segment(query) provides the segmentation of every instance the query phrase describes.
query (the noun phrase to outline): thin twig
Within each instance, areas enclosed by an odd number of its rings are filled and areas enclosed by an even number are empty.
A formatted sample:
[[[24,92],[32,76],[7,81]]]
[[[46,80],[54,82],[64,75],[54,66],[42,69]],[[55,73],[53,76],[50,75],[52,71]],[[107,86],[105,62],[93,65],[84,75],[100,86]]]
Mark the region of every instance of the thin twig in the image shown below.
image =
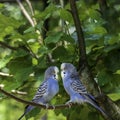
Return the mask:
[[[7,77],[11,77],[14,76],[7,73],[0,72],[0,76]]]
[[[37,23],[35,19],[36,18],[33,18],[29,15],[27,11],[23,5],[20,0],[16,0],[20,7],[23,13],[29,22],[32,26],[32,28],[33,26],[34,28]],[[43,41],[43,39],[41,35],[39,30],[36,30],[36,32],[39,36],[38,37],[38,42],[41,44]],[[27,0],[26,1],[29,5],[30,9],[32,13],[33,16],[34,14],[31,3]]]
[[[16,0],[20,7],[24,15],[25,15],[29,22],[33,27],[35,26],[34,22],[30,16],[27,11],[23,5],[20,0]]]
[[[31,2],[28,0],[26,0],[27,3],[30,9],[31,13],[33,18],[32,18],[35,25],[37,24],[36,20],[33,16],[34,16],[34,12]]]
[[[16,47],[11,46],[7,44],[4,42],[0,41],[0,45],[10,49],[13,50],[18,50],[18,48]]]
[[[30,9],[32,16],[34,16],[34,13],[33,8],[30,1],[28,0],[26,0],[27,3]]]
[[[37,60],[38,60],[38,57],[29,46],[26,42],[26,44],[27,48],[32,56]]]
[[[40,107],[46,109],[46,105],[36,103],[24,100],[13,95],[7,92],[0,87],[0,92],[6,95],[7,96],[12,98],[19,102],[29,105],[35,106],[36,107]],[[47,106],[47,109],[63,109],[71,107],[70,106],[66,104],[61,104],[63,105],[56,105],[52,106],[52,105]],[[72,106],[74,105],[76,104],[72,104]]]
[[[27,92],[20,91],[16,90],[12,90],[10,91],[14,94],[25,95],[27,95]]]
[[[18,3],[23,13],[29,22],[32,26],[33,27],[35,27],[36,23],[37,24],[35,19],[32,19],[32,18],[27,11],[23,5],[20,0],[16,0]],[[42,38],[40,34],[40,31],[36,30],[36,32],[39,36],[38,37],[40,43],[42,43]],[[29,5],[30,9],[32,13],[33,16],[34,14],[31,3],[30,4],[29,0],[26,0]],[[31,54],[32,54],[34,58],[38,59],[35,53],[30,49],[29,50]],[[30,48],[30,47],[29,46],[29,48]]]
[[[102,14],[103,15],[107,13],[103,13],[108,9],[108,6],[106,0],[98,0],[99,6],[100,7],[100,11]]]
[[[0,72],[0,76],[7,77],[13,77],[13,75],[8,73]],[[35,75],[32,73],[28,76],[33,77]]]
[[[4,42],[0,41],[0,45],[2,46],[10,49],[16,51],[19,49],[23,49],[24,51],[29,52],[30,55],[34,58],[38,60],[38,57],[37,56],[28,45],[29,44],[26,44],[27,46],[28,47],[24,46],[14,47],[9,45]],[[0,73],[0,75],[1,75],[1,74]]]

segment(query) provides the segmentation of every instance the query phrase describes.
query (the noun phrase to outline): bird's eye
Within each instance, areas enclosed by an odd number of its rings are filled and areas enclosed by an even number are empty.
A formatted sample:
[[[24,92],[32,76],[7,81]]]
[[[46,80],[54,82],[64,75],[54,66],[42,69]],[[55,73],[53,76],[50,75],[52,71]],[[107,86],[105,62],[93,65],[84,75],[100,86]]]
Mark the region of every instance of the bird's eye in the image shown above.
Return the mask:
[[[55,73],[54,76],[55,77],[56,77]]]
[[[63,74],[66,74],[64,71]]]

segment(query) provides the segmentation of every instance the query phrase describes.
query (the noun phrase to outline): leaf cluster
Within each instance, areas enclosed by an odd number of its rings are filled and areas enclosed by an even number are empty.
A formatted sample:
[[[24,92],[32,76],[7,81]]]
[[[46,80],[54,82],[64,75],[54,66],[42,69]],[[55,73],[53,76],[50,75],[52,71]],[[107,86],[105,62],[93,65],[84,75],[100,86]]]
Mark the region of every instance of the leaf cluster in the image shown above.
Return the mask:
[[[58,2],[49,1],[46,5],[43,1],[39,2],[32,2],[34,9],[35,14],[32,18],[36,19],[37,23],[33,28],[27,20],[23,15],[17,4],[7,4],[9,3],[0,4],[0,68],[0,73],[5,73],[0,75],[0,84],[4,84],[6,90],[10,91],[15,90],[26,91],[28,94],[24,96],[18,95],[19,97],[23,97],[28,100],[31,100],[37,88],[44,78],[44,72],[46,68],[52,65],[55,65],[59,67],[62,62],[70,62],[78,66],[79,57],[78,44],[75,27],[74,25],[72,16],[70,12],[70,7],[69,2],[65,2],[63,5]],[[86,0],[77,1],[77,5],[79,16],[81,20],[82,28],[84,33],[88,63],[90,67],[95,79],[98,84],[107,95],[113,100],[117,102],[120,100],[120,37],[120,15],[118,14],[120,11],[120,4],[116,3],[120,0],[112,1],[108,1],[109,6],[101,14],[100,10],[99,3],[93,1],[89,2]],[[62,114],[62,119],[66,119],[63,117],[69,117],[70,120],[86,120],[95,118],[98,120],[103,120],[94,109],[84,106],[80,107],[74,107],[71,109],[57,110],[53,113],[48,111],[48,117],[51,113],[57,116]],[[51,104],[56,104],[65,103],[69,98],[69,97],[63,88],[62,81],[60,81],[60,91],[58,95],[52,100]],[[44,115],[45,111],[44,110],[40,113],[40,117]],[[17,108],[23,110],[23,107],[16,105]],[[4,96],[2,94],[0,98],[4,100]],[[34,112],[30,115],[35,117]],[[10,102],[6,101],[7,102],[2,104],[7,104]],[[39,10],[38,6],[42,6]],[[44,9],[41,8],[44,4]],[[14,101],[13,106],[14,108]]]

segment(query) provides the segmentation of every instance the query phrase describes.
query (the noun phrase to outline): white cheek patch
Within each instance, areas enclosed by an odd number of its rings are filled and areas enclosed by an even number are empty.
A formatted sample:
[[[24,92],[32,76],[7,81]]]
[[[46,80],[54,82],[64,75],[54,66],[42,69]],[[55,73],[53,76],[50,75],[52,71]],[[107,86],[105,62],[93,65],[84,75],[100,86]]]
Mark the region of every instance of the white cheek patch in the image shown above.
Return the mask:
[[[58,75],[57,73],[55,78],[58,80]]]
[[[61,77],[64,78],[65,76],[64,71],[61,71]]]

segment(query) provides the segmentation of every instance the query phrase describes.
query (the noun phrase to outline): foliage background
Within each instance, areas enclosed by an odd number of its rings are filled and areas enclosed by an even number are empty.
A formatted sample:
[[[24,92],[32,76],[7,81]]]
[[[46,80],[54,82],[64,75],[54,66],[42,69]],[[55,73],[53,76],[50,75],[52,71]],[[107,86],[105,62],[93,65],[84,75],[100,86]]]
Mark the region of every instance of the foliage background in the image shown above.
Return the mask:
[[[15,95],[26,100],[31,100],[37,88],[42,81],[44,77],[44,71],[48,66],[55,65],[59,67],[62,62],[70,62],[77,66],[78,66],[79,57],[78,48],[78,43],[74,24],[72,16],[68,10],[70,9],[69,2],[64,0],[56,1],[52,0],[46,1],[31,1],[32,6],[34,10],[34,15],[32,15],[32,11],[26,2],[22,2],[22,3],[33,21],[36,20],[32,26],[27,18],[23,14],[19,6],[16,2],[6,2],[0,3],[0,84],[4,85],[4,88],[6,91],[13,92],[13,89]],[[119,0],[108,0],[107,2],[108,8],[103,10],[101,14],[100,9],[100,4],[94,0],[77,0],[77,4],[79,15],[84,33],[85,40],[86,44],[87,56],[89,65],[92,73],[96,81],[101,88],[104,93],[108,95],[114,102],[120,106],[120,26],[120,5]],[[26,117],[31,117],[30,120],[44,119],[49,120],[65,120],[66,118],[72,120],[88,120],[92,119],[103,120],[103,119],[96,110],[88,105],[82,105],[78,107],[73,107],[70,109],[63,109],[51,111],[42,110],[40,112],[36,110]],[[3,120],[16,120],[23,112],[25,105],[5,96],[2,94],[0,94],[0,117]],[[53,104],[61,104],[66,102],[69,98],[65,92],[62,85],[62,81],[59,81],[60,85],[60,91],[58,95],[50,102]],[[22,95],[15,92],[20,91],[27,93],[28,94]]]

